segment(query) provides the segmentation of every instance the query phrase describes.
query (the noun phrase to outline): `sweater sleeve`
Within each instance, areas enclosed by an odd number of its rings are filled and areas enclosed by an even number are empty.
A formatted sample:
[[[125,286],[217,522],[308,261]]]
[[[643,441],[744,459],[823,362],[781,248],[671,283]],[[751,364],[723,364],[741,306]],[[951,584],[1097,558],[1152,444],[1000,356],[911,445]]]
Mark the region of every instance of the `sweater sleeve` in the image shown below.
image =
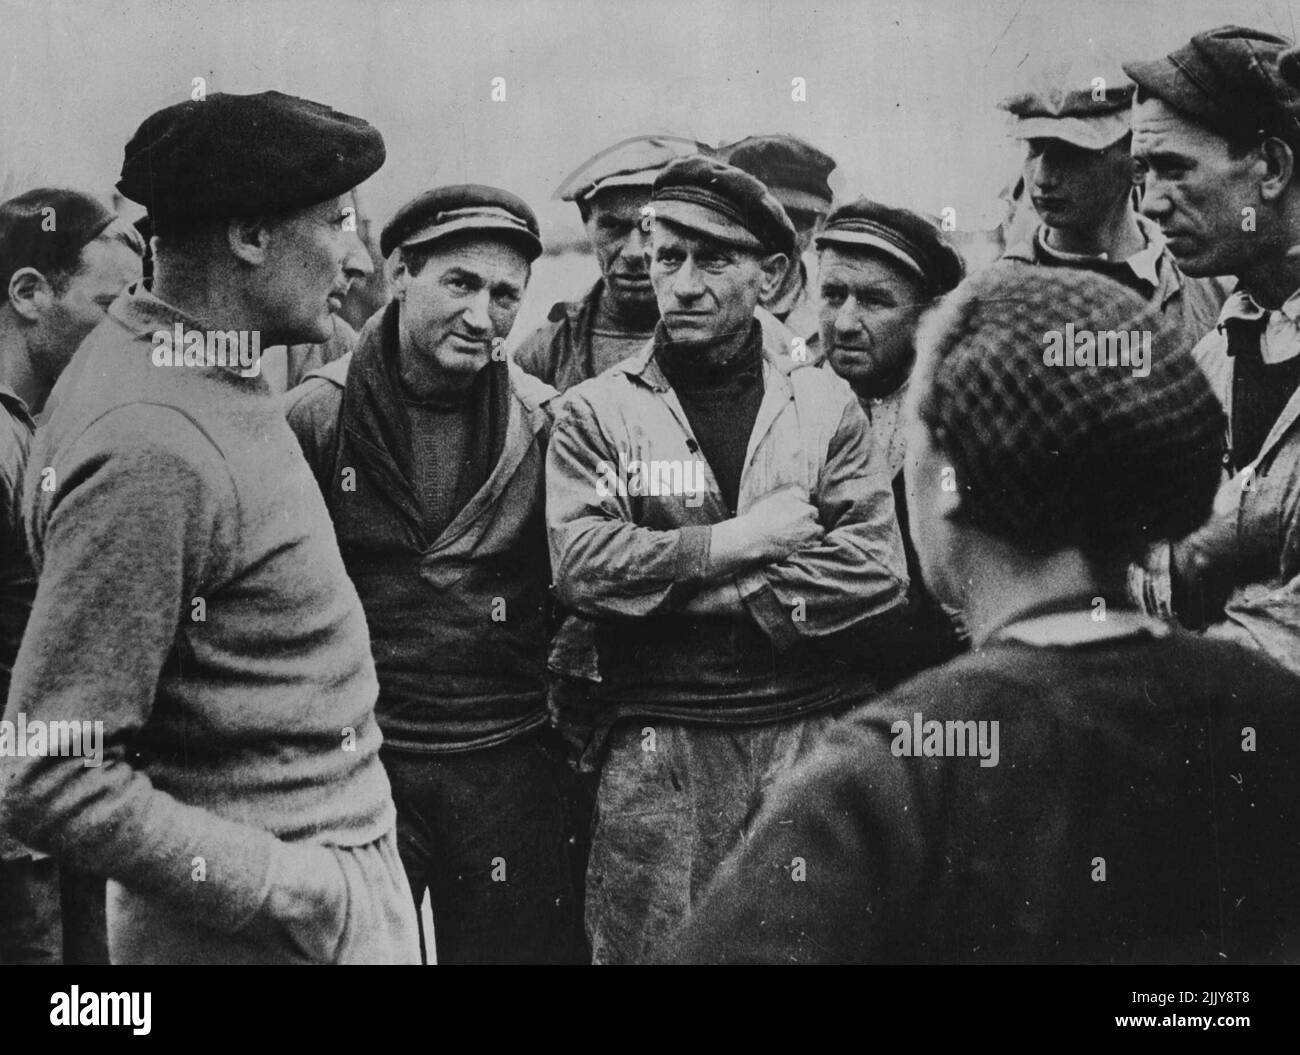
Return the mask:
[[[188,907],[212,925],[233,932],[249,921],[266,900],[273,855],[288,848],[268,832],[225,819],[160,791],[132,761],[133,748],[153,709],[161,670],[173,655],[182,624],[190,616],[192,601],[220,585],[222,557],[235,543],[236,492],[220,453],[192,421],[170,407],[134,404],[101,417],[51,461],[53,487],[46,493],[39,485],[45,466],[32,464],[34,481],[27,491],[29,530],[43,568],[27,633],[17,659],[5,718],[12,720],[89,723],[102,729],[102,763],[79,757],[10,757],[1,759],[6,812],[18,837],[75,865]]]

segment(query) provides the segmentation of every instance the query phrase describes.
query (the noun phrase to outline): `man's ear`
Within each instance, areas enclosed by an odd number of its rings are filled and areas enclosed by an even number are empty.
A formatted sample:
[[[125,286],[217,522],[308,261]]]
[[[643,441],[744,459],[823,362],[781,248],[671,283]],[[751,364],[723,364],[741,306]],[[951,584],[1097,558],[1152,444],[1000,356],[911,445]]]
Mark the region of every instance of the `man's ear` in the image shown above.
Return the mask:
[[[7,290],[8,302],[18,316],[29,322],[37,322],[42,314],[47,311],[56,298],[52,284],[42,273],[32,267],[24,267],[17,270],[12,276]]]
[[[1260,145],[1260,153],[1265,163],[1265,170],[1260,185],[1260,193],[1263,200],[1268,201],[1278,200],[1290,185],[1295,172],[1295,154],[1291,147],[1282,139],[1275,137],[1269,137]]]
[[[791,258],[781,252],[762,257],[760,263],[763,275],[760,287],[760,298],[766,300],[776,293],[784,279],[791,264]]]
[[[252,266],[259,266],[265,262],[272,234],[271,225],[262,217],[232,219],[227,226],[227,241],[230,251],[240,260]]]
[[[388,278],[395,299],[400,301],[404,299],[407,287],[411,277],[409,268],[403,256],[402,250],[399,248],[392,256],[387,266]]]

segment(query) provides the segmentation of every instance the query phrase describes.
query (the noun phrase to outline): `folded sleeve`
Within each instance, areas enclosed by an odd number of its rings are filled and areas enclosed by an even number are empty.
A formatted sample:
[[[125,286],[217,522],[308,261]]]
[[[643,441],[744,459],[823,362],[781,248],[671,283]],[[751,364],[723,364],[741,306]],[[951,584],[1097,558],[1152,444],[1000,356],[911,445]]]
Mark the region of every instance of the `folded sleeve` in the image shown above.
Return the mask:
[[[587,617],[642,617],[680,608],[700,590],[707,574],[711,528],[702,524],[662,530],[639,526],[633,522],[632,498],[618,495],[615,487],[604,485],[610,474],[603,467],[617,465],[617,455],[580,389],[569,391],[559,411],[549,447],[547,467],[547,522],[556,593],[564,605]]]

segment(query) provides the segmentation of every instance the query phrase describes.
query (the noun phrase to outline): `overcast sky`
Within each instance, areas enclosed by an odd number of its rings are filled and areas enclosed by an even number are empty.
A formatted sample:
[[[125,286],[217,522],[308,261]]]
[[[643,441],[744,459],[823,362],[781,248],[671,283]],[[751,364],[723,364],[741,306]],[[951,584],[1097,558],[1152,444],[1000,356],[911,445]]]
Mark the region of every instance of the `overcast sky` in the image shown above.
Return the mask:
[[[577,221],[572,208],[549,200],[557,184],[588,155],[627,135],[660,130],[716,142],[759,132],[787,131],[802,136],[839,158],[838,190],[937,213],[951,205],[963,229],[993,223],[997,192],[1015,170],[1019,154],[995,105],[1029,64],[1064,54],[1133,57],[1164,54],[1198,30],[1231,21],[1293,35],[1295,12],[1281,0],[816,0],[258,0],[0,0],[0,181],[6,196],[41,182],[74,185],[108,194],[117,177],[123,145],[148,112],[189,97],[193,77],[205,77],[208,91],[252,92],[271,88],[315,99],[372,121],[387,139],[388,162],[365,187],[365,202],[381,223],[403,200],[438,183],[472,181],[507,186],[534,204],[548,227]],[[807,102],[791,100],[794,77],[805,78]],[[490,100],[494,77],[505,77],[505,102]]]

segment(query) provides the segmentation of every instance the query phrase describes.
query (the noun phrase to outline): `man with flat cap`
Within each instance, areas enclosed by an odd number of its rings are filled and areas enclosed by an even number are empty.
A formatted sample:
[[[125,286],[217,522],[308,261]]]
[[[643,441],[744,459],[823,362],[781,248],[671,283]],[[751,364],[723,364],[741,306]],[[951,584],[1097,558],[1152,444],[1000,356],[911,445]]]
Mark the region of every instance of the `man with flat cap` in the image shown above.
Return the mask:
[[[1138,86],[1133,112],[1133,152],[1144,181],[1143,212],[1161,225],[1183,270],[1192,275],[1231,274],[1238,282],[1212,329],[1194,350],[1227,414],[1223,481],[1210,519],[1199,531],[1154,555],[1142,592],[1150,608],[1174,611],[1183,622],[1263,650],[1291,669],[1300,672],[1300,186],[1295,169],[1300,152],[1300,53],[1289,39],[1250,29],[1228,26],[1198,34],[1166,58],[1126,63],[1125,70]]]
[[[532,209],[510,192],[480,185],[455,185],[428,191],[400,208],[381,233],[381,250],[392,262],[394,298],[364,326],[356,352],[311,376],[288,396],[288,416],[325,495],[346,565],[365,607],[380,684],[378,714],[397,807],[400,851],[415,898],[430,894],[438,962],[586,962],[571,852],[573,787],[561,740],[549,725],[546,701],[547,605],[550,576],[544,517],[544,461],[554,389],[517,368],[502,352],[542,245]]]
[[[698,157],[673,162],[654,181],[650,272],[662,318],[653,338],[635,358],[571,390],[558,414],[548,459],[548,523],[556,589],[562,602],[596,622],[604,750],[587,887],[586,920],[596,962],[637,962],[686,914],[721,858],[737,840],[752,795],[804,750],[841,709],[849,683],[859,685],[838,646],[862,621],[879,618],[906,602],[907,578],[887,470],[851,390],[827,372],[793,360],[783,342],[767,335],[755,316],[760,297],[778,284],[795,249],[795,233],[782,207],[758,179],[714,159]]]
[[[964,274],[963,261],[932,222],[911,211],[860,198],[834,209],[815,238],[820,285],[818,350],[826,355],[820,365],[847,380],[869,421],[873,448],[884,452],[908,566],[909,602],[889,627],[872,627],[872,638],[864,641],[860,659],[878,684],[885,688],[909,675],[952,658],[965,647],[957,624],[936,602],[923,582],[919,561],[908,530],[904,460],[906,449],[901,410],[916,359],[914,340],[919,319],[930,306],[957,286]]]
[[[576,203],[602,277],[581,300],[554,304],[545,323],[524,340],[514,355],[521,369],[563,392],[635,355],[651,337],[660,316],[645,259],[651,228],[646,208],[655,176],[674,159],[698,154],[706,148],[694,140],[666,135],[645,135],[623,140],[589,158],[559,186],[556,197]],[[592,733],[594,696],[599,679],[591,624],[568,612],[552,640],[548,664],[551,676],[550,705],[555,723],[569,745],[589,816],[592,793],[590,772],[581,771],[580,759]],[[587,825],[582,825],[577,844],[578,883],[584,870]]]
[[[1022,238],[1008,245],[1003,258],[1049,267],[1069,267],[1094,271],[1123,284],[1157,306],[1177,323],[1181,343],[1190,349],[1212,325],[1227,293],[1222,283],[1210,278],[1189,278],[1181,272],[1158,227],[1135,209],[1129,118],[1134,86],[1109,60],[1080,58],[1064,64],[1044,64],[1033,69],[1020,89],[998,105],[1013,116],[1012,135],[1025,143],[1024,189],[1040,222],[1029,225]]]
[[[126,148],[119,191],[148,208],[154,231],[153,287],[130,286],[83,344],[54,391],[55,410],[34,441],[24,492],[27,526],[40,576],[29,626],[15,664],[6,718],[76,725],[98,747],[93,758],[36,756],[3,759],[4,807],[20,839],[108,879],[109,955],[118,963],[418,962],[418,934],[395,834],[395,814],[374,714],[377,685],[361,603],[342,563],[324,502],[276,399],[255,367],[230,349],[325,340],[350,284],[373,266],[350,226],[346,194],[384,162],[384,140],[369,123],[306,100],[268,91],[250,96],[219,94],[165,108],[145,120]]]
[[[525,339],[514,354],[519,367],[562,392],[581,381],[597,375],[636,353],[652,335],[659,316],[644,257],[651,227],[644,212],[655,177],[671,160],[700,153],[702,145],[693,140],[667,135],[647,135],[624,140],[590,158],[557,189],[556,197],[576,204],[602,275],[582,300],[554,304],[545,324]]]
[[[808,339],[819,331],[816,300],[816,258],[810,251],[812,241],[831,208],[833,195],[828,180],[837,163],[833,158],[797,137],[785,133],[749,137],[718,149],[718,156],[733,166],[749,173],[763,182],[785,210],[796,230],[796,253],[778,287],[761,301],[761,306],[783,323],[797,336]]]

